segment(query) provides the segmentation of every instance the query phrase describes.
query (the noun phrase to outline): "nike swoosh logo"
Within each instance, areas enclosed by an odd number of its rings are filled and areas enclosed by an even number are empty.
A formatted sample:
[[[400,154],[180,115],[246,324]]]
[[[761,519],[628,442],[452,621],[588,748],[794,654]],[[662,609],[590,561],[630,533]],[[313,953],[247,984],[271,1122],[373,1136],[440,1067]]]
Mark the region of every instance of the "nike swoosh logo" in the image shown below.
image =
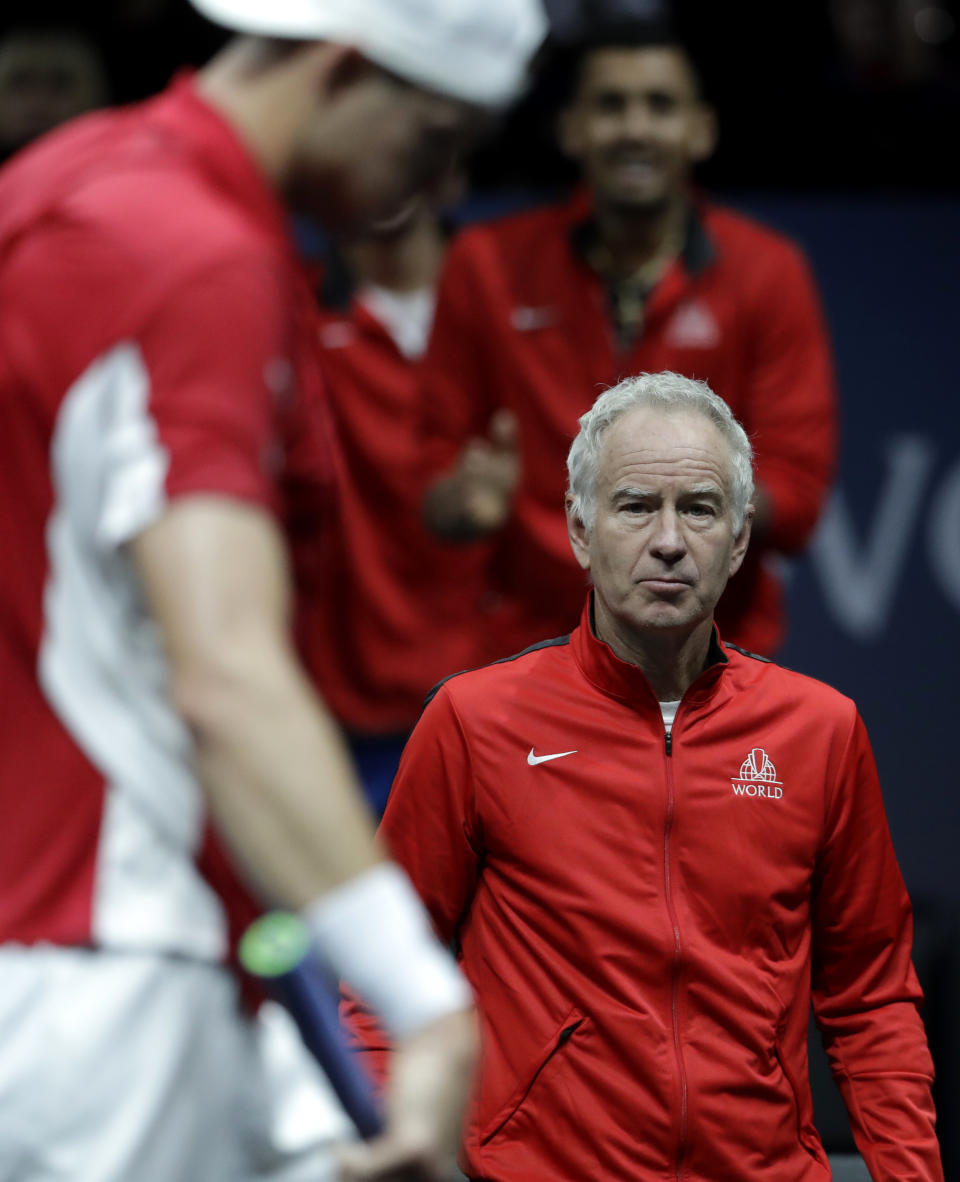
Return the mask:
[[[534,754],[534,749],[532,746],[527,757],[527,763],[531,766],[535,766],[542,763],[577,753],[577,750],[568,751],[538,756]]]

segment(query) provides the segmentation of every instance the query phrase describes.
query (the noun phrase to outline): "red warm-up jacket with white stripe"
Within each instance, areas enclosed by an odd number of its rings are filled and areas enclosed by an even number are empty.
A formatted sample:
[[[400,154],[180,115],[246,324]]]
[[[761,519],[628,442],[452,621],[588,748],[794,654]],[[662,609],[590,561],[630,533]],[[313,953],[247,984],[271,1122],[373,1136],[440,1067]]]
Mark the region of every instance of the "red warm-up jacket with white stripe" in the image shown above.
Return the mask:
[[[910,958],[912,928],[909,903],[894,855],[867,735],[853,703],[829,687],[714,641],[708,667],[683,695],[669,743],[657,701],[640,669],[618,659],[594,634],[587,612],[572,635],[442,683],[410,740],[383,821],[382,833],[422,895],[443,939],[454,941],[478,1000],[483,1032],[482,1070],[463,1148],[464,1170],[484,1182],[582,1182],[586,1179],[823,1182],[830,1170],[813,1122],[805,1051],[810,998],[861,1150],[876,1182],[942,1179],[930,1091],[932,1067],[918,1010],[921,994]],[[351,1021],[369,1049],[380,1046],[375,1032],[355,1010]]]

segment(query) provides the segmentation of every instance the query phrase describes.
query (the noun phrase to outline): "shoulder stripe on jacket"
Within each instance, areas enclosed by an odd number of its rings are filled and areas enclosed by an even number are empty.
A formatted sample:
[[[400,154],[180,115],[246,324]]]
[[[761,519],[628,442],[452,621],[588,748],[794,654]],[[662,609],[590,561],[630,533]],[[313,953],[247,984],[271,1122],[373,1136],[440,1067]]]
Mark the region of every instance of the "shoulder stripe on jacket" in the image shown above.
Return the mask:
[[[562,646],[569,643],[569,634],[559,637],[542,640],[512,655],[492,661],[485,665],[457,671],[448,675],[440,680],[429,692],[424,700],[423,706],[424,710],[446,682],[465,673],[472,672],[482,668],[488,668],[494,665],[513,661],[538,650],[550,647]]]
[[[728,641],[724,641],[725,647],[733,650],[749,658],[765,663],[775,663],[771,659],[758,654],[754,653]]]

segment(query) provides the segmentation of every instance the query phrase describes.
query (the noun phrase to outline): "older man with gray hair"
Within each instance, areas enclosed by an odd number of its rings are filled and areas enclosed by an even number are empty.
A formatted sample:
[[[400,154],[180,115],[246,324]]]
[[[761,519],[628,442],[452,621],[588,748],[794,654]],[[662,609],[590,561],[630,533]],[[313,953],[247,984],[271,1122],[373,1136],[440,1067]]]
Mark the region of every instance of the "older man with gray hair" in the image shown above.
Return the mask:
[[[932,1067],[918,1010],[920,992],[912,966],[910,907],[893,853],[869,742],[854,704],[827,686],[723,643],[713,622],[715,605],[747,549],[752,511],[751,444],[725,404],[703,383],[666,373],[631,378],[604,393],[582,420],[570,453],[567,517],[573,551],[593,584],[575,631],[440,684],[408,744],[382,823],[383,836],[422,894],[441,937],[453,941],[478,1000],[484,1034],[480,1081],[461,1157],[468,1176],[488,1182],[662,1178],[820,1181],[830,1167],[814,1125],[805,1055],[811,999],[861,1151],[876,1182],[942,1179],[930,1091]],[[379,1045],[367,1019],[354,1017],[369,1048]]]

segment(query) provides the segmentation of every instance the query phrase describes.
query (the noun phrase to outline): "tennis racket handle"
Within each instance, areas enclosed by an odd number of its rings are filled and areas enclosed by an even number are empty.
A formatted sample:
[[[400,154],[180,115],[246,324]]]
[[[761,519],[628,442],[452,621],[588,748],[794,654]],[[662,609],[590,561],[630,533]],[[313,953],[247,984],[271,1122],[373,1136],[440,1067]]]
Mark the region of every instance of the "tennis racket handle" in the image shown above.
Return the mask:
[[[310,954],[286,973],[264,979],[264,983],[276,999],[287,1009],[297,1026],[303,1041],[323,1070],[346,1112],[363,1138],[372,1138],[382,1131],[383,1123],[371,1081],[355,1053],[348,1049],[339,1019],[337,994]]]

